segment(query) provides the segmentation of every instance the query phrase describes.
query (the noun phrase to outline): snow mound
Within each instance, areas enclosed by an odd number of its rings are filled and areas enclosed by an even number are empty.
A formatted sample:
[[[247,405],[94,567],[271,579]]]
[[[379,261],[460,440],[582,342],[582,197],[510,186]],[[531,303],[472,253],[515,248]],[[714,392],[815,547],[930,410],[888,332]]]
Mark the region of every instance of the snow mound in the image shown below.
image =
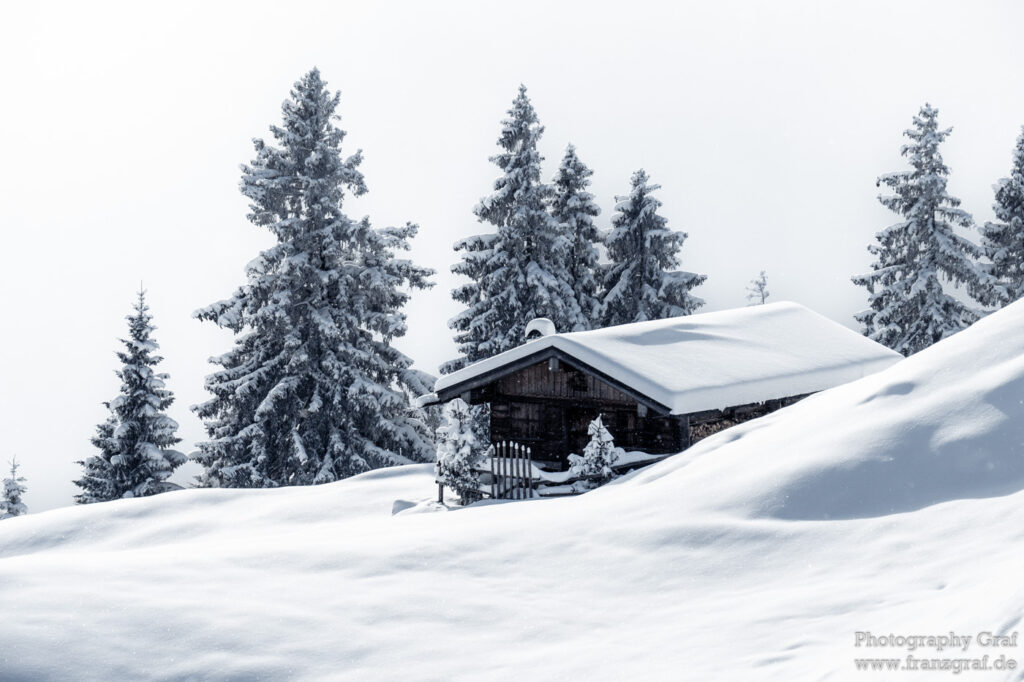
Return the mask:
[[[972,327],[877,374],[809,398],[786,409],[719,434],[636,478],[639,485],[660,484],[706,508],[787,519],[836,519],[877,516],[909,511],[950,500],[998,496],[1024,489],[1024,355],[1020,340],[1024,338],[1024,302],[1019,302],[976,323]]]

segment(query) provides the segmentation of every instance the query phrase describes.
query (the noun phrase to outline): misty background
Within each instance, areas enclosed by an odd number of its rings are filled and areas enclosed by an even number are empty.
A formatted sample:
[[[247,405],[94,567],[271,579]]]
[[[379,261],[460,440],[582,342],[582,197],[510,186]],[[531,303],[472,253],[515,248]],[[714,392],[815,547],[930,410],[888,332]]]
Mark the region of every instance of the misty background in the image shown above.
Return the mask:
[[[407,309],[409,334],[395,344],[431,374],[456,352],[446,321],[461,309],[450,297],[455,239],[488,230],[476,222],[471,207],[492,188],[498,126],[523,82],[546,130],[540,145],[549,181],[568,142],[591,169],[601,228],[609,227],[615,195],[627,193],[631,172],[643,166],[656,184],[670,227],[690,233],[681,253],[682,268],[709,275],[695,291],[709,311],[745,305],[745,286],[765,268],[772,300],[795,300],[852,328],[867,296],[848,277],[869,270],[872,234],[898,219],[876,202],[878,174],[905,169],[902,133],[925,100],[940,109],[940,124],[955,130],[941,151],[952,172],[948,189],[980,223],[991,218],[992,183],[1009,173],[1012,149],[1023,123],[1024,5],[1013,2],[564,2],[217,3],[24,3],[6,8],[0,32],[3,150],[0,159],[0,205],[4,261],[0,271],[0,471],[15,454],[27,479],[29,513],[71,504],[80,461],[94,452],[89,440],[118,389],[116,352],[139,284],[145,286],[175,403],[170,410],[188,453],[205,433],[188,406],[205,400],[206,359],[230,349],[231,334],[191,318],[193,310],[229,296],[244,280],[243,266],[273,242],[269,231],[248,224],[238,165],[253,158],[252,137],[267,137],[294,80],[317,65],[332,90],[340,90],[346,156],[361,148],[369,193],[344,205],[349,217],[369,216],[376,227],[418,222],[411,258],[438,271],[433,290],[415,293]],[[190,463],[173,479],[186,483],[197,470]]]

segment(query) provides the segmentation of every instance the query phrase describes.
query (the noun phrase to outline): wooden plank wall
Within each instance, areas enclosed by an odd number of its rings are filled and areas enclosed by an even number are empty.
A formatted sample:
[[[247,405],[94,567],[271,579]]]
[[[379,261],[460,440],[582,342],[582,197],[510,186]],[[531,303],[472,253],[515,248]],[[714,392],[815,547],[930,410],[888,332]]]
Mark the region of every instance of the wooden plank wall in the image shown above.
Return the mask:
[[[559,398],[577,400],[591,400],[603,403],[613,403],[625,405],[636,405],[635,400],[596,377],[578,370],[563,363],[558,363],[558,368],[553,370],[549,366],[549,361],[544,361],[499,379],[495,388],[499,395],[541,398]]]

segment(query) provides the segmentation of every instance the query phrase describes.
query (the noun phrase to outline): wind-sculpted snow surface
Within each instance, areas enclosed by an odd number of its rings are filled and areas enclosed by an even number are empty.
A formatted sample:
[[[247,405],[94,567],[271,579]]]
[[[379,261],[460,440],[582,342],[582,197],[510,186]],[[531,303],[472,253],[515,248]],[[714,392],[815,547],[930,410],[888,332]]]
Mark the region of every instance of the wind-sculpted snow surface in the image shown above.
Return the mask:
[[[926,659],[1013,659],[1017,669],[964,672],[963,680],[1019,680],[1024,648],[980,645],[979,632],[1012,635],[1022,628],[1021,558],[1024,554],[1021,406],[1023,365],[1014,356],[1024,329],[1024,308],[1019,303],[889,369],[705,440],[688,452],[576,498],[479,504],[449,511],[429,502],[435,491],[430,465],[400,466],[321,486],[257,490],[191,490],[53,511],[0,521],[0,680],[212,679],[499,680],[511,679],[804,680],[946,679],[948,673],[858,671],[856,661]],[[967,650],[859,645],[858,633],[897,638],[950,634],[973,636]]]

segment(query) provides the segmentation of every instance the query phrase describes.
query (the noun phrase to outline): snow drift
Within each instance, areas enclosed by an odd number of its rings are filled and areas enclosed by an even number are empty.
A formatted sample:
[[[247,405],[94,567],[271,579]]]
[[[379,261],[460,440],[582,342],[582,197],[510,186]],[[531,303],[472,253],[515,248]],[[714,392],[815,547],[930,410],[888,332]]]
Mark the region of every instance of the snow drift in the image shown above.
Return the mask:
[[[56,511],[0,522],[0,679],[512,679],[877,679],[880,675],[856,670],[856,659],[902,657],[907,651],[857,648],[854,633],[938,634],[1017,631],[1024,605],[1019,579],[1024,533],[1019,518],[1024,503],[1021,430],[1024,366],[1016,357],[1024,329],[1024,307],[1017,303],[951,339],[889,369],[710,438],[685,453],[578,498],[488,504],[437,514],[429,466],[398,467],[319,487],[253,491],[194,490]],[[996,651],[975,648],[967,652],[916,652],[923,656],[1023,655],[1019,649]],[[1020,679],[1018,670],[970,674],[971,679]]]
[[[1004,495],[1024,488],[1024,351],[1024,305],[1023,301],[982,320],[969,329],[911,357],[884,372],[807,399],[789,409],[733,428],[701,443],[662,466],[639,475],[637,483],[646,485],[668,476],[666,484],[706,508],[794,519],[856,518],[907,511],[953,499]]]

